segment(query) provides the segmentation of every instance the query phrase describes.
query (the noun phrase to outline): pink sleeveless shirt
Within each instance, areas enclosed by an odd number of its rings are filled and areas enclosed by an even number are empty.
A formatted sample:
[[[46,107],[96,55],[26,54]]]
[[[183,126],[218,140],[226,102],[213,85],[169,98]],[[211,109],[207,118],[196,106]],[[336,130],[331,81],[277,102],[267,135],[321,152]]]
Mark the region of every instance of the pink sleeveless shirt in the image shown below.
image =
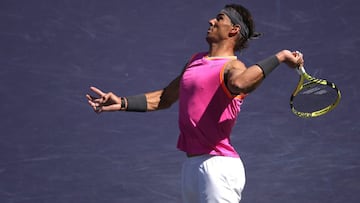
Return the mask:
[[[235,56],[231,58],[227,57],[206,57],[207,53],[198,53],[192,58],[185,70],[180,82],[179,117],[179,125],[180,133],[177,146],[179,149],[189,154],[205,154],[236,157],[240,157],[230,142],[230,137],[231,131],[236,121],[243,100],[243,96],[233,96],[228,90],[225,85],[223,76],[226,63],[237,58]]]

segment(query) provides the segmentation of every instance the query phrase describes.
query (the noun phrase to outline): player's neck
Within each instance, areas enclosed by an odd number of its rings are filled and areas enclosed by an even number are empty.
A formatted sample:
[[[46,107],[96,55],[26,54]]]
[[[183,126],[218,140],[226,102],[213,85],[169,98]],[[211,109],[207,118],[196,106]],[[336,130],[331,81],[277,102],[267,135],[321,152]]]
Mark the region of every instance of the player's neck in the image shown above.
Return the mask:
[[[209,50],[208,55],[209,57],[213,57],[230,56],[234,56],[235,54],[233,50],[233,47],[228,44],[211,44],[209,46]]]

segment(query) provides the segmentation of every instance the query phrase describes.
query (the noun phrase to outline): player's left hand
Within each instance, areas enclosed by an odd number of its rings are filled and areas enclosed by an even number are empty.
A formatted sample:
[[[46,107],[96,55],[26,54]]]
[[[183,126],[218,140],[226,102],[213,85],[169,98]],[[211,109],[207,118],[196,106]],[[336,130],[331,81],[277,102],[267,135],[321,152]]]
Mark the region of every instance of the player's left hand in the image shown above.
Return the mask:
[[[90,90],[96,94],[98,96],[96,97],[89,95],[91,94],[86,94],[86,98],[88,99],[89,106],[90,105],[96,113],[99,113],[107,111],[117,111],[121,109],[121,101],[120,97],[116,96],[115,94],[111,92],[105,93],[99,89],[95,87],[90,87]]]

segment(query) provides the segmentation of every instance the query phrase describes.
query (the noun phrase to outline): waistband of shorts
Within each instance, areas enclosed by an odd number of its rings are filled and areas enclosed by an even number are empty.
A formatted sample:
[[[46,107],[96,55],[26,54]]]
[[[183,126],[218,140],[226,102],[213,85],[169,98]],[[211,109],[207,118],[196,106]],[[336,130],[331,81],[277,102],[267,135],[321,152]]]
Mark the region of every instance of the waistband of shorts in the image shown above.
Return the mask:
[[[196,158],[205,157],[209,157],[222,156],[220,155],[206,154],[192,154],[186,153],[186,157],[189,158]]]

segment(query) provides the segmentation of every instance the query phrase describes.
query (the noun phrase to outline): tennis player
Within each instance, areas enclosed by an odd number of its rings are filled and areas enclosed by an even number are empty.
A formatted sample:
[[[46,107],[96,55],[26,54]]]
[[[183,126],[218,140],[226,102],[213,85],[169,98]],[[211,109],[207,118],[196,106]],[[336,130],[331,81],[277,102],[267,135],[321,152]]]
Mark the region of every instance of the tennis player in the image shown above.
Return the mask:
[[[258,35],[254,30],[254,24],[251,14],[247,9],[240,5],[231,4],[224,7],[215,18],[209,20],[209,27],[206,38],[210,49],[205,52],[200,52],[193,55],[185,66],[181,74],[168,84],[165,88],[137,95],[120,97],[110,92],[106,93],[95,87],[89,87],[96,96],[86,95],[90,105],[96,113],[115,111],[127,111],[146,112],[169,108],[174,102],[179,101],[179,114],[178,121],[180,132],[177,145],[178,149],[184,152],[187,157],[183,164],[182,173],[182,197],[184,203],[216,203],[225,202],[238,203],[241,199],[241,193],[245,184],[245,171],[239,155],[230,142],[230,135],[241,108],[243,102],[247,95],[258,87],[263,79],[267,77],[280,63],[285,63],[292,68],[297,67],[303,63],[302,55],[287,50],[283,50],[248,67],[236,57],[235,52],[240,51],[247,47],[249,40]]]

